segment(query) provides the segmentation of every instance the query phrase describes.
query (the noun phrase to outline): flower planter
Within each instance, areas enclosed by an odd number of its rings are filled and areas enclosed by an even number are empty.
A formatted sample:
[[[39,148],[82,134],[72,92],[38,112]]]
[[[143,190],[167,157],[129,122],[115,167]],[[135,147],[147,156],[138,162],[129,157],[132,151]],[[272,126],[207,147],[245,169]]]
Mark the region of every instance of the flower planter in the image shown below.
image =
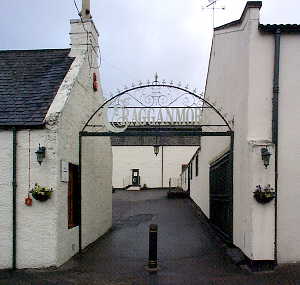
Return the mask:
[[[36,182],[34,188],[29,191],[30,194],[31,192],[32,197],[37,200],[41,202],[47,201],[50,198],[53,191],[53,189],[48,187],[42,187],[37,183]]]
[[[271,201],[275,198],[275,192],[266,192],[260,191],[262,192],[257,191],[255,192],[254,193],[254,197],[257,202],[263,204],[265,204]]]
[[[32,195],[33,198],[41,202],[47,201],[50,198],[51,194],[49,193],[37,193],[33,192]]]

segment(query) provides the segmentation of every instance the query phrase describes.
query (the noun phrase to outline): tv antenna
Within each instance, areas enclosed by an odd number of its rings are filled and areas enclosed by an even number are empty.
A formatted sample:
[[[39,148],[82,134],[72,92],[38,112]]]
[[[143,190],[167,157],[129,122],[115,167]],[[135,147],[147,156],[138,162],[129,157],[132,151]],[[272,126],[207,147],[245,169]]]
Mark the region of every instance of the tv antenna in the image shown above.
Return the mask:
[[[205,6],[202,6],[202,10],[209,9],[211,9],[213,12],[212,16],[213,24],[213,30],[215,27],[215,10],[225,10],[226,8],[225,6],[217,7],[216,5],[218,1],[219,0],[208,0],[209,4]]]

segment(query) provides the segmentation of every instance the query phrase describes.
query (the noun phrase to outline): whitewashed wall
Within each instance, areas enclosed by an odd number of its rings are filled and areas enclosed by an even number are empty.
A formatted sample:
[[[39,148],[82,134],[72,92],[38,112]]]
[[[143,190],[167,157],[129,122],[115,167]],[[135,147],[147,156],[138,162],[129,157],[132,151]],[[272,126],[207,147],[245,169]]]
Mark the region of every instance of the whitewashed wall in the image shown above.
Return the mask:
[[[128,180],[131,181],[131,169],[140,169],[141,183],[142,187],[145,183],[150,188],[162,187],[162,146],[157,157],[154,154],[152,146],[115,146],[113,149],[113,186],[117,188],[122,188],[127,186]],[[163,187],[168,187],[169,183],[169,178],[175,177],[179,177],[181,170],[181,165],[187,163],[197,147],[189,146],[164,146],[164,165],[163,169],[164,169]]]
[[[52,133],[47,130],[23,130],[17,132],[17,163],[16,167],[17,175],[17,218],[17,268],[31,267],[50,266],[56,264],[56,220],[55,201],[56,193],[53,194],[53,198],[44,203],[34,201],[32,207],[26,206],[24,202],[29,190],[33,187],[36,182],[42,185],[56,188],[55,180],[56,172],[55,164],[56,160],[55,154],[56,134]],[[12,156],[12,131],[1,131],[0,134],[1,145],[4,150],[0,152],[6,156],[1,158],[1,175],[1,190],[4,191],[0,201],[1,216],[0,221],[1,233],[0,246],[1,250],[0,261],[0,268],[11,268],[12,264],[12,192],[12,169],[13,165]],[[41,166],[37,163],[35,152],[40,144],[47,147],[46,159]]]
[[[104,101],[101,89],[95,93],[92,88],[93,76],[93,72],[96,72],[99,81],[100,76],[97,69],[91,69],[90,65],[94,66],[98,65],[96,53],[95,55],[92,49],[93,57],[87,58],[86,50],[82,50],[81,44],[85,42],[86,38],[81,22],[76,20],[71,22],[71,35],[72,47],[71,56],[77,56],[65,84],[61,88],[47,115],[47,120],[51,121],[51,118],[56,116],[57,113],[61,113],[57,126],[58,137],[57,142],[58,151],[57,160],[58,172],[60,168],[60,161],[63,160],[78,165],[79,163],[79,133],[86,122],[93,113]],[[82,181],[81,185],[82,197],[82,246],[84,247],[93,242],[107,231],[111,227],[112,221],[112,199],[111,195],[112,183],[112,155],[110,139],[106,138],[90,138],[82,137]],[[57,257],[57,264],[62,264],[78,251],[79,247],[78,240],[78,227],[72,229],[68,229],[68,214],[66,210],[68,187],[67,183],[60,182],[60,177],[57,177],[58,188],[61,190],[60,202],[57,209],[58,218],[57,229],[58,234]],[[85,24],[92,35],[92,41],[97,45],[98,33],[92,21]],[[64,100],[66,104],[61,104]]]
[[[17,221],[17,268],[38,267],[44,267],[56,265],[56,244],[57,240],[56,221],[56,209],[57,195],[56,178],[57,174],[56,165],[56,133],[45,129],[32,131],[28,130],[21,131],[17,133]],[[27,196],[28,191],[33,187],[36,182],[43,186],[53,187],[55,191],[52,198],[45,203],[41,203],[33,199],[33,206],[29,207],[25,205],[24,201]],[[37,162],[35,152],[38,148],[39,144],[46,147],[46,157],[41,165]],[[29,160],[29,143],[30,145],[30,163]],[[30,176],[30,189],[29,186],[29,174]],[[30,164],[30,175],[29,172],[29,162]]]
[[[1,140],[0,149],[0,171],[1,175],[0,186],[1,193],[0,206],[0,252],[0,269],[6,268],[10,268],[12,265],[12,227],[13,223],[12,216],[12,203],[13,195],[12,186],[13,164],[12,154],[13,152],[13,140],[12,131],[4,131],[0,130],[0,142]]]
[[[260,154],[260,148],[264,145],[270,145],[271,135],[271,110],[273,58],[272,37],[262,36],[258,30],[259,8],[250,8],[246,13],[242,23],[233,27],[228,27],[215,31],[206,88],[206,98],[211,102],[217,102],[217,106],[223,108],[222,113],[229,113],[227,117],[231,122],[234,118],[233,128],[235,133],[234,152],[233,227],[233,242],[252,260],[274,260],[274,207],[273,203],[263,206],[257,203],[252,196],[257,184],[271,184],[274,188],[274,155],[268,169],[264,169]],[[202,148],[199,154],[199,178],[191,180],[191,197],[201,208],[209,218],[209,165],[229,149],[230,143],[229,138],[223,138],[203,137],[202,142]],[[213,116],[205,113],[205,120],[212,120]]]
[[[300,101],[299,95],[300,85],[299,77],[300,57],[300,51],[299,47],[300,41],[299,33],[295,35],[282,35],[281,44],[280,77],[279,112],[279,136],[278,171],[279,175],[278,182],[278,259],[280,263],[300,261],[300,227],[299,229],[300,215],[299,209],[300,201],[300,177],[299,173],[300,153],[299,128],[299,123],[300,115],[299,111]]]
[[[82,243],[83,247],[96,240],[111,227],[111,217],[112,213],[111,204],[111,179],[112,157],[110,142],[108,138],[94,138],[82,138],[82,236]],[[57,141],[58,152],[57,157],[57,171],[60,171],[60,160],[79,165],[79,132],[89,117],[103,101],[99,93],[92,90],[92,73],[89,68],[86,58],[82,59],[85,63],[81,64],[79,56],[79,69],[76,76],[76,68],[72,71],[76,77],[75,84],[72,88],[72,92],[62,110],[62,114],[60,118],[57,127],[58,138]],[[68,188],[68,184],[60,181],[60,177],[57,177],[58,188],[61,194],[58,206],[58,222],[57,226],[58,236],[57,260],[58,264],[62,264],[78,251],[78,227],[72,229],[68,229],[68,214],[66,210]],[[66,85],[61,91],[62,95],[68,88]],[[52,117],[49,112],[48,117]]]
[[[164,182],[164,186],[167,187],[169,182],[169,178],[175,177],[179,177],[180,174],[182,169],[182,164],[186,164],[191,157],[198,148],[198,146],[178,146],[180,147],[172,146],[167,146],[169,147],[164,147],[164,175],[165,177]]]

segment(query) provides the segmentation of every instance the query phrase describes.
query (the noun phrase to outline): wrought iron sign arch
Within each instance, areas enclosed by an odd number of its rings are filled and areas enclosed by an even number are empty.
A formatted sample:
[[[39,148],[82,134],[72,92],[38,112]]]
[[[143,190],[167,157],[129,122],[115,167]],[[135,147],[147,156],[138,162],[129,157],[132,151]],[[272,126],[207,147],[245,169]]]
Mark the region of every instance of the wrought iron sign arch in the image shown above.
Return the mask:
[[[152,136],[156,137],[161,136],[225,136],[230,137],[230,177],[231,189],[233,184],[233,156],[234,134],[232,127],[225,117],[225,115],[204,97],[203,94],[198,94],[194,91],[189,90],[188,86],[182,88],[181,84],[174,85],[173,82],[167,83],[164,81],[160,82],[156,73],[155,79],[151,84],[149,80],[145,85],[141,82],[137,85],[133,85],[129,88],[125,87],[124,91],[118,91],[117,94],[108,99],[99,107],[94,112],[89,118],[82,129],[79,134],[79,181],[81,181],[82,153],[82,138],[89,136]],[[82,232],[81,211],[79,217],[79,250],[82,251]],[[79,203],[81,208],[81,183],[79,183],[79,189],[80,196]],[[184,135],[182,129],[176,127],[185,125]],[[126,129],[134,129],[138,131],[128,130]],[[138,129],[144,129],[143,132]]]
[[[155,131],[155,127],[186,125],[202,128],[200,133],[198,129],[198,135],[219,135],[232,133],[232,128],[229,123],[221,112],[201,94],[197,94],[196,90],[192,91],[187,87],[184,88],[180,85],[174,85],[172,82],[168,83],[158,81],[158,77],[156,74],[155,79],[151,84],[149,81],[145,84],[140,83],[117,93],[117,94],[106,100],[101,106],[97,108],[84,125],[80,134],[83,136],[106,136],[121,135],[129,126],[134,127],[151,126]],[[209,122],[204,121],[209,118]],[[153,135],[153,133],[148,133],[148,135]]]

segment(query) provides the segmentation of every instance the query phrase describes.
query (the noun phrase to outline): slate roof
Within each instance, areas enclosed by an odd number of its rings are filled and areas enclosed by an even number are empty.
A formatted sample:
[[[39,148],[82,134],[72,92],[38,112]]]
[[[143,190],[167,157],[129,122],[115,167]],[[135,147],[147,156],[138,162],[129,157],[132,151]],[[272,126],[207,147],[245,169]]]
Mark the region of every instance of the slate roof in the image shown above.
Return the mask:
[[[0,127],[9,126],[28,127],[41,126],[49,108],[60,86],[74,59],[69,57],[70,49],[48,49],[44,50],[18,50],[0,51]]]

